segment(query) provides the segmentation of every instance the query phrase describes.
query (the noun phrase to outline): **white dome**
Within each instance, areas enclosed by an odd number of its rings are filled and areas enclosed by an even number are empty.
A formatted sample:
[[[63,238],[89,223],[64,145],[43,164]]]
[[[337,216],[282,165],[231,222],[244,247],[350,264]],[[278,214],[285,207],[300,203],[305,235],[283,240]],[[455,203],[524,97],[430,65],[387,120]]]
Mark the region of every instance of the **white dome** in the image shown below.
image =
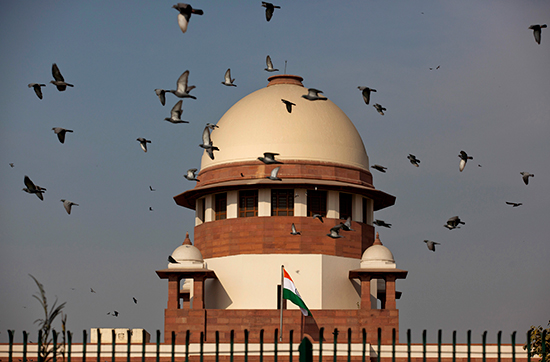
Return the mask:
[[[204,268],[204,262],[202,254],[198,248],[191,244],[188,233],[187,232],[186,238],[183,245],[177,247],[170,256],[178,263],[169,263],[168,266],[169,269],[178,269],[185,268],[189,269]]]
[[[212,131],[211,138],[214,145],[221,150],[214,152],[215,159],[211,160],[205,151],[202,157],[201,169],[226,163],[244,161],[254,161],[265,152],[279,153],[278,160],[301,160],[330,162],[354,166],[368,170],[369,166],[368,157],[360,135],[351,121],[341,109],[329,100],[310,101],[301,97],[309,92],[301,83],[302,77],[289,75],[278,75],[269,78],[270,82],[267,87],[258,90],[243,98],[229,109],[216,124],[220,127]],[[281,99],[287,100],[296,104],[290,114]]]
[[[366,249],[362,256],[360,265],[362,269],[371,268],[396,268],[396,264],[393,255],[389,249],[382,244],[379,238],[379,234],[377,232],[375,243],[374,241],[373,245]]]

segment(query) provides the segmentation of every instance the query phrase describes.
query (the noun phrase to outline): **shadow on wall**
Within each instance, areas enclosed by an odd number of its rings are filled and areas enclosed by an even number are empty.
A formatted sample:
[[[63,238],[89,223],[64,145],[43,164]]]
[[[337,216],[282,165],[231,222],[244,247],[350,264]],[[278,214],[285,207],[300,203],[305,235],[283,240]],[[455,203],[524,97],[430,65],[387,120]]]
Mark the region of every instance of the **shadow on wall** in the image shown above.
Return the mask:
[[[205,282],[205,291],[207,290],[210,297],[205,299],[205,309],[225,309],[233,303],[231,299],[225,289],[221,283],[218,279],[207,279]]]

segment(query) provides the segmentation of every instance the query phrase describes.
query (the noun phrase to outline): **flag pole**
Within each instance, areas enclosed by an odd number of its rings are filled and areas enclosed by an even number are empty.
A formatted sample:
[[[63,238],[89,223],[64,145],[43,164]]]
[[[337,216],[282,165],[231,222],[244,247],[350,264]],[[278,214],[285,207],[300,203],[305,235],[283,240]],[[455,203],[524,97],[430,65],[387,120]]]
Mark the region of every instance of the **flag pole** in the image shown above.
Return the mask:
[[[283,330],[283,301],[284,281],[284,265],[281,265],[281,280],[280,299],[280,332],[279,341],[282,341],[283,333],[282,328]]]

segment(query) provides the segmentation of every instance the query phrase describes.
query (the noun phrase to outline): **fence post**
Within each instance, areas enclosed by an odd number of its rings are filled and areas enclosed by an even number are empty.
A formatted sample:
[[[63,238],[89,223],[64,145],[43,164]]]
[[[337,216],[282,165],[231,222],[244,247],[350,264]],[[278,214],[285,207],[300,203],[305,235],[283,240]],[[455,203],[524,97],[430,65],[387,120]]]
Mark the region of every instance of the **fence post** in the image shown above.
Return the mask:
[[[159,362],[160,360],[160,336],[161,334],[160,330],[157,329],[156,332],[156,362]]]
[[[112,347],[111,358],[112,362],[115,362],[115,357],[116,341],[116,337],[115,330],[113,329],[111,329],[111,339],[112,339],[111,343]]]
[[[486,362],[486,341],[487,331],[484,331],[482,335],[482,361],[485,362]]]
[[[234,330],[231,330],[230,333],[230,362],[233,362],[234,360]]]
[[[9,340],[9,357],[8,362],[12,362],[13,347],[14,339],[14,331],[12,330],[8,330]]]
[[[97,362],[100,362],[100,358],[101,340],[101,335],[100,330],[101,329],[97,328]]]
[[[27,354],[27,349],[28,333],[25,331],[23,331],[23,362],[26,362],[27,360],[26,356]]]
[[[426,362],[426,351],[427,335],[427,331],[424,329],[422,333],[423,353],[422,351],[423,358],[423,362]]]
[[[541,339],[541,358],[542,356],[541,362],[545,362],[547,360],[546,341],[546,329],[544,329],[542,330]]]
[[[146,333],[145,329],[142,329],[142,362],[145,362],[146,342]],[[100,362],[99,360],[98,362]]]
[[[395,348],[396,346],[396,329],[394,328],[392,328],[392,362],[395,362],[395,358],[396,352]]]
[[[351,332],[352,334],[351,328],[348,328],[348,334],[347,332],[348,342],[348,348],[347,361],[350,362],[351,362]]]
[[[275,331],[274,336],[275,334],[274,343],[274,362],[278,362],[278,330],[276,327]]]
[[[530,330],[528,331],[527,332],[527,344],[526,342],[527,349],[526,347],[527,353],[527,361],[530,362],[531,360],[531,330]]]
[[[263,349],[264,335],[264,331],[262,328],[260,331],[260,357],[259,361],[262,362],[263,362]]]
[[[57,332],[54,330],[52,330],[53,348],[53,362],[57,362]]]
[[[245,329],[244,332],[244,344],[245,349],[244,356],[244,361],[247,362],[248,362],[248,347],[249,333],[247,329]]]
[[[215,361],[218,362],[219,362],[219,331],[216,331],[215,334]]]
[[[186,343],[185,361],[188,362],[189,362],[189,354],[190,336],[190,330],[187,330],[186,333],[186,340],[185,345]],[[175,332],[172,333],[174,333],[173,338],[173,346],[175,343]],[[174,352],[173,354],[175,354]],[[174,362],[173,360],[172,362]],[[174,351],[174,348],[173,349]]]
[[[456,330],[454,331],[453,332],[453,347],[452,358],[452,362],[456,362],[456,338],[457,334]]]
[[[132,334],[129,328],[127,331],[127,362],[130,362],[131,354],[131,336]]]
[[[516,357],[515,350],[515,341],[516,331],[514,331],[511,336],[512,350],[512,362],[515,362]]]
[[[502,331],[498,331],[497,336],[497,362],[501,362],[501,339]]]
[[[42,362],[42,352],[41,354],[42,348],[42,330],[39,330],[38,335],[38,354],[37,356],[38,362]]]
[[[367,362],[365,361],[366,357],[366,349],[367,333],[365,328],[363,328],[362,331],[362,362]]]
[[[334,337],[333,340],[333,361],[336,362],[337,362],[337,340],[339,332],[337,328],[335,328],[333,332]]]
[[[87,338],[87,334],[86,330],[83,330],[83,338],[82,355],[82,362],[85,362],[86,360],[86,352]]]
[[[378,348],[377,355],[378,353],[377,360],[379,362],[381,361],[381,346],[382,332],[381,328],[378,328],[377,335],[377,342]]]
[[[299,346],[299,361],[302,362],[313,362],[313,350],[311,341],[306,337],[304,337],[301,342]],[[335,337],[336,339],[336,334]]]
[[[407,331],[407,361],[410,362],[411,362],[411,331],[409,328]]]
[[[322,362],[323,343],[324,335],[324,327],[321,327],[319,331],[319,362]]]
[[[69,331],[67,331],[67,335],[68,349],[67,358],[67,362],[71,362],[72,343],[72,333]]]
[[[438,331],[438,362],[441,362],[441,353],[442,335],[442,331],[440,328]]]
[[[293,362],[293,330],[290,330],[289,335],[289,362]]]

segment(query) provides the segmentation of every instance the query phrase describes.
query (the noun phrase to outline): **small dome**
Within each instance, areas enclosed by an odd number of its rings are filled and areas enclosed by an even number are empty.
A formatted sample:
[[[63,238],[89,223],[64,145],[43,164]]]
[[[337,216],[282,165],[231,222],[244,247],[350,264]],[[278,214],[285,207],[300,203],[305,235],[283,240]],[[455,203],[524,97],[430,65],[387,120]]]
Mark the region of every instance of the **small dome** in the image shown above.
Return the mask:
[[[366,249],[362,256],[360,265],[362,269],[371,268],[396,268],[396,264],[392,253],[387,247],[383,246],[379,238],[379,233],[376,234],[376,239],[372,246]]]
[[[212,131],[212,143],[221,150],[214,152],[215,159],[211,160],[205,151],[202,157],[201,170],[209,167],[233,162],[254,161],[265,152],[279,153],[278,160],[299,160],[329,162],[347,165],[369,170],[368,157],[360,135],[351,121],[341,109],[330,100],[309,101],[301,97],[309,91],[303,86],[301,77],[292,75],[276,75],[269,78],[270,84],[246,96],[228,110],[217,123],[219,127]],[[295,104],[290,114],[286,108],[283,99]]]
[[[198,248],[191,244],[188,232],[183,244],[175,249],[171,256],[178,263],[169,263],[168,268],[172,269],[174,268],[178,269],[183,268],[204,268],[204,262],[202,254]]]

